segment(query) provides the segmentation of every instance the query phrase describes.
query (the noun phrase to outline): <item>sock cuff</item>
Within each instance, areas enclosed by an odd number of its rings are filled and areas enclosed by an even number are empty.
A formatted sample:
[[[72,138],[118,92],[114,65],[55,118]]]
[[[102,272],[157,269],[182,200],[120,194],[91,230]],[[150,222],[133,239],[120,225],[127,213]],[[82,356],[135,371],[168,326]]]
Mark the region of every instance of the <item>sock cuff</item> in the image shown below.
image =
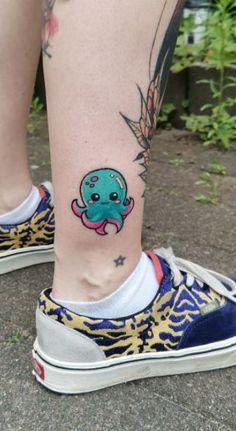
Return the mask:
[[[4,224],[6,225],[22,223],[23,222],[30,218],[36,210],[39,204],[41,199],[40,195],[39,190],[36,186],[33,185],[31,190],[27,197],[25,199],[19,206],[12,210],[4,214],[0,215],[0,224]]]
[[[148,257],[143,252],[138,263],[135,268],[122,285],[108,296],[97,301],[92,301],[88,302],[84,301],[78,303],[82,306],[87,306],[87,304],[98,307],[102,306],[104,303],[110,300],[114,300],[116,296],[117,296],[122,293],[122,291],[126,289],[128,284],[132,283],[132,282],[137,276],[140,280],[140,274],[142,278],[142,272],[144,273],[145,272],[145,268],[141,266],[145,265],[145,257]],[[60,302],[64,304],[68,304],[68,306],[75,303],[74,301],[60,299]],[[57,299],[53,297],[52,292],[50,295],[52,299],[53,300],[57,302],[58,301]]]
[[[143,309],[148,305],[155,296],[159,285],[158,284],[152,262],[145,253],[142,253],[140,260],[134,270],[122,285],[114,292],[110,295],[98,301],[84,302],[79,302],[57,299],[51,294],[51,298],[56,302],[76,313],[79,314],[96,318],[117,318],[130,315]]]

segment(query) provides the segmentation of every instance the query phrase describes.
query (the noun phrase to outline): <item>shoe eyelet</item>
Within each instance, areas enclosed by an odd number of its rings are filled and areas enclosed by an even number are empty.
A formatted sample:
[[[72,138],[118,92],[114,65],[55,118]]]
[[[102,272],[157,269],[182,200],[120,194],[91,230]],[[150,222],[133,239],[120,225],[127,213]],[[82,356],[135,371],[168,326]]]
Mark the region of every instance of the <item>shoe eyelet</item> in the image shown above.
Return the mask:
[[[179,289],[180,285],[175,285],[174,282],[174,278],[172,274],[170,280],[170,281],[172,284],[172,288],[177,291]]]

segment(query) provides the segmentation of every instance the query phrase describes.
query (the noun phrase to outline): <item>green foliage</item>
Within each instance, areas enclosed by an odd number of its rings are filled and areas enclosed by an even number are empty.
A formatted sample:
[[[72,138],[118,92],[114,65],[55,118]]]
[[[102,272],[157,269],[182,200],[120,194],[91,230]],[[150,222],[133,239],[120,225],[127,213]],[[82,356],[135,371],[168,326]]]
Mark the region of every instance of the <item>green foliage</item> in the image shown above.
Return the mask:
[[[207,42],[207,56],[206,60],[209,66],[221,71],[224,69],[225,65],[236,63],[235,51],[236,49],[236,43],[235,12],[232,6],[232,0],[218,0],[214,9],[208,20],[205,37]]]
[[[224,176],[227,175],[227,168],[217,160],[213,160],[208,164],[210,172],[216,175]]]
[[[169,164],[179,168],[179,167],[183,167],[185,163],[185,160],[180,158],[175,158],[177,159],[173,159],[169,161]]]
[[[193,114],[189,116],[184,115],[182,118],[185,120],[186,128],[199,133],[200,138],[203,140],[205,146],[215,146],[223,150],[228,150],[231,145],[231,141],[236,138],[236,116],[230,115],[226,108],[225,102],[221,102],[217,105],[209,104],[210,111],[210,115],[197,115]]]
[[[194,21],[194,16],[190,16],[186,18],[183,18],[180,29],[180,34],[177,41],[175,52],[175,57],[174,62],[171,69],[173,73],[177,73],[189,67],[197,61],[202,61],[204,54],[205,41],[203,39],[197,43],[191,44],[186,43],[186,34],[192,33],[197,27]]]
[[[7,339],[7,342],[12,343],[14,344],[23,342],[27,337],[29,335],[25,333],[27,332],[21,331],[23,332],[17,331],[16,333],[11,336]]]
[[[162,105],[158,118],[157,123],[157,127],[166,128],[167,128],[171,127],[171,123],[170,119],[171,115],[175,110],[176,109],[174,105],[171,103],[166,103]]]
[[[171,71],[178,72],[190,66],[194,63],[200,61],[206,64],[207,69],[214,69],[218,71],[218,77],[214,80],[204,80],[198,82],[208,86],[212,98],[212,102],[202,107],[202,115],[185,115],[182,117],[186,123],[186,127],[194,132],[198,132],[205,145],[215,146],[221,149],[226,150],[230,148],[231,141],[236,138],[236,116],[231,115],[229,109],[236,105],[236,100],[224,94],[228,88],[236,88],[236,77],[226,77],[226,67],[230,64],[236,64],[236,30],[235,21],[236,17],[235,8],[232,7],[232,0],[219,0],[210,14],[205,24],[206,28],[202,41],[192,45],[186,45],[184,33],[194,30],[193,20],[191,17],[184,20],[178,41],[175,56],[175,62]]]
[[[203,186],[207,187],[208,191],[208,195],[200,193],[198,194],[194,197],[195,201],[196,201],[203,204],[209,204],[216,205],[218,201],[219,197],[218,189],[218,185],[215,181],[212,176],[209,172],[204,172],[200,177],[200,178],[196,183],[196,185]]]
[[[209,204],[216,205],[217,201],[215,198],[215,197],[208,196],[203,194],[199,194],[194,197],[195,201],[200,203],[203,204]]]
[[[42,117],[43,105],[40,101],[38,97],[34,97],[32,101],[30,110],[28,124],[27,129],[29,134],[31,135],[35,135],[35,134],[38,130],[42,120]]]

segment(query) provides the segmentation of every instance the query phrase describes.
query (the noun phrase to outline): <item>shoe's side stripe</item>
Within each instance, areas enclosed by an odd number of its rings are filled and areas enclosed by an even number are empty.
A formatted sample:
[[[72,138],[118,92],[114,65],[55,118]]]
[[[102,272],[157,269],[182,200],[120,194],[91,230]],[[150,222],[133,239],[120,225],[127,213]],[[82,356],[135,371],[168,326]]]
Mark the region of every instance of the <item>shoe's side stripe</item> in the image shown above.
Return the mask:
[[[52,250],[54,249],[54,245],[52,244],[48,245],[35,246],[27,247],[23,247],[19,249],[7,251],[0,254],[0,260],[3,259],[9,258],[18,255],[24,255],[28,254],[37,253],[40,251],[47,251]]]
[[[211,349],[210,345],[204,346],[200,346],[206,348],[204,350],[190,349],[185,349],[186,353],[183,351],[179,354],[174,355],[173,352],[168,352],[168,354],[164,354],[165,352],[155,354],[151,353],[133,355],[133,357],[121,357],[120,359],[106,360],[102,362],[98,363],[90,364],[82,364],[85,366],[76,366],[73,363],[67,366],[57,364],[52,361],[41,352],[36,340],[33,351],[37,354],[39,358],[47,364],[56,368],[65,370],[86,371],[100,370],[110,368],[115,368],[115,367],[129,364],[149,361],[150,362],[161,362],[169,360],[177,361],[186,358],[192,358],[206,355],[230,349],[236,348],[236,337],[233,337],[233,339],[227,340],[225,342],[217,343],[213,343]],[[215,345],[218,344],[218,347]]]

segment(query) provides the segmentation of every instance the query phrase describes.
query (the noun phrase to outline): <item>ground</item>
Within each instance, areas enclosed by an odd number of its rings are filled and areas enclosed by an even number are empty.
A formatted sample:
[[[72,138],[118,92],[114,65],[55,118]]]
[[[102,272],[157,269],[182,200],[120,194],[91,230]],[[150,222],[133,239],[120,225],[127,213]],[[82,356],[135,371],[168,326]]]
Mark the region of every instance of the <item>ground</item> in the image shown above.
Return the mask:
[[[0,406],[0,426],[2,430],[47,431],[149,431],[170,431],[178,429],[192,431],[225,431],[236,430],[235,396],[236,378],[236,368],[198,374],[150,379],[124,384],[94,393],[77,396],[63,396],[52,393],[37,384],[31,374],[31,349],[35,334],[34,315],[36,300],[40,291],[50,285],[52,278],[53,265],[49,264],[19,271],[0,277],[0,292],[1,312],[0,319],[1,383]],[[236,274],[235,240],[236,236],[236,147],[227,153],[205,149],[197,139],[185,132],[172,130],[163,132],[156,137],[153,147],[152,162],[149,173],[143,239],[144,247],[172,246],[176,254],[198,262],[208,267],[230,274]],[[35,182],[49,178],[49,156],[47,132],[44,123],[38,138],[29,138],[29,153],[31,166]],[[214,181],[218,182],[219,199],[217,205],[203,204],[196,202],[193,198],[200,192],[206,195],[206,187],[195,184],[204,169],[209,169],[208,163],[216,158],[227,167],[227,176],[214,176]]]

